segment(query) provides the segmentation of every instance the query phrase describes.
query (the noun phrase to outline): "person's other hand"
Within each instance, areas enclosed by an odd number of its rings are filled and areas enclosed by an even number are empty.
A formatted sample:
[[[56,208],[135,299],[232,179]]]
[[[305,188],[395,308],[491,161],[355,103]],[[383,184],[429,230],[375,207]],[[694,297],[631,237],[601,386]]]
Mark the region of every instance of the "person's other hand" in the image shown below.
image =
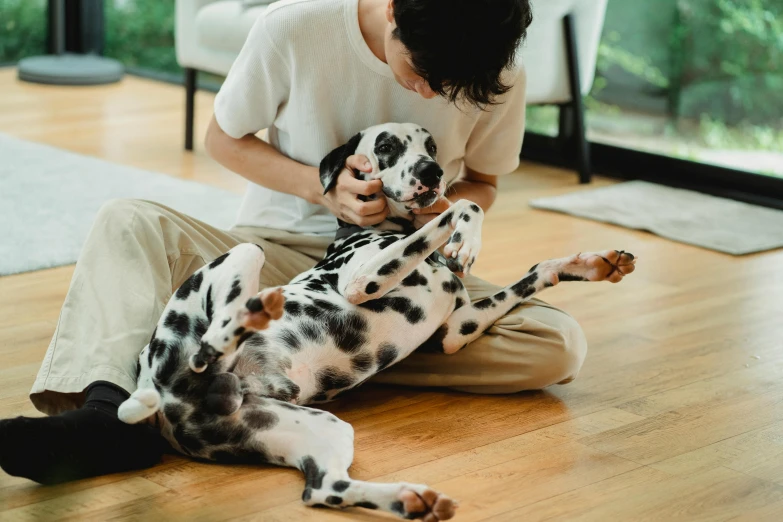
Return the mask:
[[[323,204],[340,220],[361,226],[370,226],[380,223],[385,220],[388,213],[386,200],[381,191],[383,185],[380,180],[365,181],[355,178],[352,169],[367,173],[372,172],[372,167],[368,159],[362,155],[352,155],[347,158],[345,167],[339,175],[335,187],[323,196]],[[369,197],[375,195],[374,199],[363,201],[358,196]]]

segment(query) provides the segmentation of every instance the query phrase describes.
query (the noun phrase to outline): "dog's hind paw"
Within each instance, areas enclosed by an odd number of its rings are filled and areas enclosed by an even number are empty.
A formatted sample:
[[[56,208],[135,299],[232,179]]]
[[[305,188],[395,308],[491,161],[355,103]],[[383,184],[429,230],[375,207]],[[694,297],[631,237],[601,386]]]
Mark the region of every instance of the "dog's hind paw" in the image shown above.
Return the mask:
[[[263,290],[256,296],[249,299],[246,304],[245,314],[241,321],[242,326],[245,328],[258,331],[266,329],[270,321],[280,319],[283,315],[285,300],[282,287],[276,287]]]
[[[618,250],[609,250],[607,251],[582,253],[560,261],[560,266],[556,267],[558,279],[560,281],[570,280],[601,281],[608,281],[615,283],[622,281],[624,277],[634,271],[637,257],[627,252]]]
[[[379,296],[380,285],[376,282],[372,281],[366,276],[361,276],[348,284],[344,291],[344,295],[348,302],[354,305],[359,305],[371,299]]]
[[[447,496],[437,492],[425,486],[409,485],[400,491],[394,511],[407,519],[419,519],[425,522],[434,522],[451,519],[455,514],[457,503]]]

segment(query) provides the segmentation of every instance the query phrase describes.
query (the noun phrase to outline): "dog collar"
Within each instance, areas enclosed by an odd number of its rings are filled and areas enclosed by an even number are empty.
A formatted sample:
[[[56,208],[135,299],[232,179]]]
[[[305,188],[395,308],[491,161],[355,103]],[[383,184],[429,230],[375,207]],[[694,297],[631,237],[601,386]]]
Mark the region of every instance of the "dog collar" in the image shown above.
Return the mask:
[[[352,235],[358,232],[365,230],[363,227],[356,225],[346,225],[338,228],[336,233],[335,240],[343,239]]]

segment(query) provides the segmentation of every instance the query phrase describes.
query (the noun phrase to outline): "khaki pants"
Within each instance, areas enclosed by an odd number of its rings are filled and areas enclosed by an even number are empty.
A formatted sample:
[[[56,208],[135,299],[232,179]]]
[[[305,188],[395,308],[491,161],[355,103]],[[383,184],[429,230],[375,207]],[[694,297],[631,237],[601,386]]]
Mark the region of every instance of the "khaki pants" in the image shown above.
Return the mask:
[[[253,242],[263,246],[267,260],[260,277],[262,287],[282,285],[320,260],[332,239],[259,228],[236,228],[225,232],[158,204],[135,200],[113,200],[102,207],[81,253],[55,332],[31,392],[31,400],[39,410],[50,415],[81,406],[84,388],[96,380],[110,381],[131,393],[135,388],[136,363],[172,293],[198,268],[241,242]],[[535,299],[497,321],[487,333],[454,355],[416,353],[373,378],[375,382],[420,386],[443,386],[474,393],[512,393],[571,381],[576,375],[586,354],[586,341],[580,326],[566,313]],[[474,277],[463,279],[473,301],[497,292],[498,287]]]

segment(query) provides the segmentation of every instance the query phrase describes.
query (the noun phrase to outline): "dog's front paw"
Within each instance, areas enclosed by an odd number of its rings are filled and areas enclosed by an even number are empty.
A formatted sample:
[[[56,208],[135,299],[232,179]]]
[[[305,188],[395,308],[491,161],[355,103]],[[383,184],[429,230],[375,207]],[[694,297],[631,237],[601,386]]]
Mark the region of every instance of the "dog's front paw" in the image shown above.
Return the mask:
[[[481,225],[483,221],[483,213],[477,205],[471,205],[469,208],[460,212],[454,231],[443,249],[443,253],[447,260],[447,266],[453,272],[468,275],[481,249]],[[472,211],[474,206],[479,211]]]

